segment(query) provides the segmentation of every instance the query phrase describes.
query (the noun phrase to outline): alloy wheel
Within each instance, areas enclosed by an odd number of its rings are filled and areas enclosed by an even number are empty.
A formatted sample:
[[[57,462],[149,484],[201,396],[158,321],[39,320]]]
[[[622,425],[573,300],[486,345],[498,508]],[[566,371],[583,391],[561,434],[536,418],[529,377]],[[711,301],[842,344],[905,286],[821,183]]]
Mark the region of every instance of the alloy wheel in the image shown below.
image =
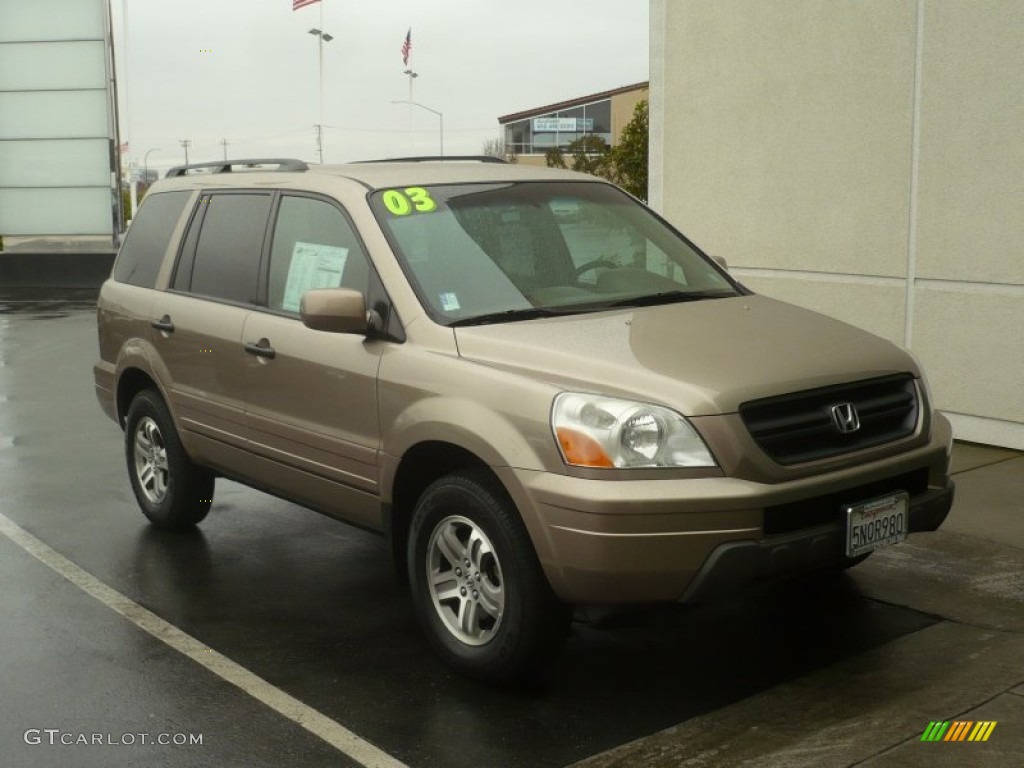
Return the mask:
[[[484,645],[493,638],[501,624],[505,606],[505,591],[500,564],[490,539],[473,521],[461,516],[448,516],[440,521],[430,536],[426,558],[427,582],[434,607],[448,630],[461,642],[474,646]]]

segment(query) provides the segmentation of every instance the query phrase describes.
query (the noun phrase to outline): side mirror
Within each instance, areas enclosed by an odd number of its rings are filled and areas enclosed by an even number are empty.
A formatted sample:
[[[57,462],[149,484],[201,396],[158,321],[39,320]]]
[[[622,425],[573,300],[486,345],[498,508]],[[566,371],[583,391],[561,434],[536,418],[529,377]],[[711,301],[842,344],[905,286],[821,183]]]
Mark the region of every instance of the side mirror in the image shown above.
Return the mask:
[[[369,325],[365,297],[361,292],[344,288],[325,288],[306,291],[302,296],[300,304],[300,317],[305,326],[314,330],[336,333],[364,334],[368,331]]]
[[[727,261],[724,257],[716,255],[710,255],[710,258],[714,260],[717,264],[725,270],[728,271],[729,267]]]

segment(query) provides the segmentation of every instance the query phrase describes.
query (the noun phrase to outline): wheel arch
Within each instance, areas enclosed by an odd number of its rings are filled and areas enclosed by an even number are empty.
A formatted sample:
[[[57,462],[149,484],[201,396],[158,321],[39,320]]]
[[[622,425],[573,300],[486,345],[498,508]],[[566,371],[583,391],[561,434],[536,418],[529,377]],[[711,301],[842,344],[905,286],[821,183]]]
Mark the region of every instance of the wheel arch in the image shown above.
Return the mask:
[[[396,572],[403,583],[407,582],[406,542],[408,537],[413,511],[417,501],[429,485],[444,476],[460,471],[473,471],[487,475],[497,488],[508,494],[508,489],[487,462],[471,451],[453,443],[436,440],[426,440],[411,446],[402,456],[398,463],[391,486],[391,499],[386,517],[389,538]]]
[[[146,389],[153,389],[159,393],[162,398],[166,399],[155,378],[140,368],[136,367],[128,367],[121,372],[118,378],[116,389],[116,406],[117,420],[122,429],[125,427],[128,411],[134,398],[142,391]]]

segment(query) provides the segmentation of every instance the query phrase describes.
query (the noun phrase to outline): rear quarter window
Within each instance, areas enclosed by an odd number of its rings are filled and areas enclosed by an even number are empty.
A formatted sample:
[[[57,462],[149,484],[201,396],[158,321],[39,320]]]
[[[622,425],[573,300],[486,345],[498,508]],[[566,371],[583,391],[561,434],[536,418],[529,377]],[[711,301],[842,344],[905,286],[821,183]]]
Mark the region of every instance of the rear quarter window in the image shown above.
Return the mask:
[[[174,230],[192,194],[189,190],[149,194],[144,200],[132,223],[113,269],[112,277],[116,281],[149,288],[154,287],[157,276]]]

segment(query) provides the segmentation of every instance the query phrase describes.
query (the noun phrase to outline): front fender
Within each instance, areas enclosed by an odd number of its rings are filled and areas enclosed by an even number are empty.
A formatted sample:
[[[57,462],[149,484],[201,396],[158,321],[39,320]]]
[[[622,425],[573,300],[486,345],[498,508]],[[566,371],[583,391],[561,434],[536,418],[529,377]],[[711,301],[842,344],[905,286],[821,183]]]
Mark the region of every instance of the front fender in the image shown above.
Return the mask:
[[[542,445],[538,445],[538,435],[524,435],[521,426],[516,424],[508,417],[474,400],[462,397],[438,396],[416,401],[397,415],[391,428],[386,430],[383,452],[398,459],[415,445],[426,442],[442,442],[451,444],[470,452],[492,467],[509,467],[527,469],[543,469],[546,463],[540,453],[554,449],[553,439],[547,429]]]

